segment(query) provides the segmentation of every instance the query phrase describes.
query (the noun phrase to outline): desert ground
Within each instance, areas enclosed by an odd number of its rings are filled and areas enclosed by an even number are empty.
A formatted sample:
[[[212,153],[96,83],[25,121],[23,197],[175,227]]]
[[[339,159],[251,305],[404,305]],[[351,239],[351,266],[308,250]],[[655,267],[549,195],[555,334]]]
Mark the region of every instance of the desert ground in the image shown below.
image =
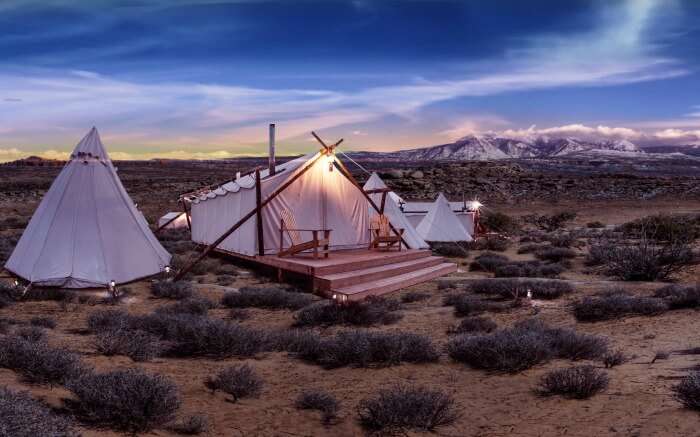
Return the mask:
[[[685,351],[699,346],[700,319],[696,308],[671,309],[647,315],[625,314],[601,321],[577,321],[572,312],[575,303],[618,286],[633,296],[649,296],[668,284],[695,286],[700,279],[697,257],[664,281],[623,281],[585,263],[599,232],[613,231],[616,226],[656,214],[700,215],[700,177],[691,170],[636,171],[633,165],[619,164],[601,173],[600,164],[570,163],[564,172],[559,164],[525,163],[402,164],[365,162],[367,169],[380,171],[389,185],[406,198],[427,199],[444,190],[453,201],[476,196],[486,205],[484,214],[502,213],[519,222],[519,231],[510,231],[507,242],[496,248],[473,245],[462,252],[445,252],[461,268],[449,277],[419,285],[386,296],[400,302],[398,321],[366,327],[331,326],[306,328],[327,337],[348,329],[419,334],[428,337],[440,354],[438,361],[418,364],[347,366],[328,369],[284,351],[263,350],[251,356],[219,359],[160,356],[140,363],[125,356],[104,356],[95,349],[96,334],[86,329],[89,314],[107,309],[120,309],[132,314],[146,314],[175,301],[152,296],[150,279],[127,285],[125,296],[118,302],[105,302],[103,291],[86,292],[92,297],[78,301],[20,300],[0,309],[0,320],[9,321],[5,336],[37,316],[55,319],[56,328],[46,330],[49,345],[79,353],[84,363],[100,371],[133,366],[169,378],[177,385],[182,402],[176,414],[179,420],[194,414],[206,415],[209,425],[206,436],[349,436],[369,433],[358,420],[358,403],[399,382],[443,391],[452,397],[458,416],[454,422],[433,430],[439,436],[643,436],[698,435],[699,412],[685,408],[674,396],[673,387],[691,370],[700,364],[700,356]],[[476,315],[493,320],[501,330],[534,316],[552,327],[564,327],[607,338],[609,351],[622,351],[624,363],[605,369],[601,359],[547,359],[522,371],[508,372],[479,369],[451,358],[444,347],[456,334],[447,333],[462,320],[444,298],[465,293],[480,299],[469,286],[476,280],[494,277],[494,273],[471,267],[477,257],[493,250],[513,261],[535,260],[535,253],[519,253],[526,244],[545,243],[551,234],[575,235],[569,247],[573,254],[553,281],[566,281],[574,290],[554,299],[500,299]],[[124,186],[152,225],[165,212],[177,209],[177,194],[223,180],[260,162],[244,160],[216,163],[154,162],[117,164]],[[0,166],[0,237],[3,263],[41,198],[60,168]],[[190,279],[196,294],[219,303],[223,294],[245,287],[281,287],[270,278],[224,258],[213,258]],[[541,377],[551,371],[589,363],[609,377],[608,387],[588,399],[570,399],[560,396],[540,396],[536,391]],[[260,394],[233,402],[223,392],[211,392],[203,382],[230,364],[248,363],[264,381]],[[250,308],[237,312],[219,305],[209,311],[209,316],[266,332],[290,329],[299,310]],[[70,415],[63,403],[72,393],[59,385],[28,384],[16,370],[0,368],[0,386],[27,391],[56,410],[56,414]],[[336,419],[324,424],[319,412],[295,408],[295,400],[305,389],[321,389],[333,395],[341,405]],[[526,219],[531,214],[549,216],[564,212],[576,215],[555,230],[539,231]],[[183,259],[194,254],[185,232],[160,234],[172,254]],[[84,436],[123,435],[121,431],[72,419],[76,430]],[[175,435],[168,424],[138,435]],[[401,429],[407,435],[421,435],[422,431]],[[700,248],[697,239],[689,244],[696,253]],[[367,178],[363,171],[353,169],[359,179]]]

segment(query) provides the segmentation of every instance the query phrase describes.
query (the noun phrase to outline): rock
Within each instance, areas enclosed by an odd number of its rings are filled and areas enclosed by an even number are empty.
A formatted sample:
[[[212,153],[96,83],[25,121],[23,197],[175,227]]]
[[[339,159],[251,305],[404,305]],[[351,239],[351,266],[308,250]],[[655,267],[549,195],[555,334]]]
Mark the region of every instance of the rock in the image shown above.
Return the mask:
[[[424,173],[422,171],[419,170],[412,172],[410,175],[411,178],[416,179],[421,179],[424,177]]]

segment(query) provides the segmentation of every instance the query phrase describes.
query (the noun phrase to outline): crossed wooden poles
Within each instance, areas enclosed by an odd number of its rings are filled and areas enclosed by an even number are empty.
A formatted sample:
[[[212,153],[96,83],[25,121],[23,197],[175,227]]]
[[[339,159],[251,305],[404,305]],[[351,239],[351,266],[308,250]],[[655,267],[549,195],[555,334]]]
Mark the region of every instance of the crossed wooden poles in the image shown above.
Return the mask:
[[[264,200],[261,197],[260,184],[261,180],[259,168],[255,170],[256,190],[256,207],[240,219],[218,238],[204,249],[198,257],[185,266],[175,275],[174,280],[180,280],[199,262],[253,216],[257,216],[258,255],[264,255],[262,228],[262,209],[313,166],[321,157],[331,155],[336,147],[342,143],[344,139],[341,139],[329,147],[315,132],[311,132],[313,136],[322,146],[321,152],[292,177],[286,181]],[[379,214],[383,214],[386,191],[383,192],[381,208],[376,205],[369,195],[370,193],[379,192],[384,190],[371,190],[366,192],[341,161],[335,159],[334,164],[339,170],[364,196],[368,202]],[[402,243],[409,247],[401,234],[389,223],[393,232],[400,236]]]

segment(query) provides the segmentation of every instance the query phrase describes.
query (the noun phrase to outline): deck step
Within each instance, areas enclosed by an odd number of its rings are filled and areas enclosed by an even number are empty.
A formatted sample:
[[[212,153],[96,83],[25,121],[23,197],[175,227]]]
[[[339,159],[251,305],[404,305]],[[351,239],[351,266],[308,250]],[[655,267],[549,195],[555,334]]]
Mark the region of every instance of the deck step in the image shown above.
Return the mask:
[[[419,270],[427,267],[431,267],[439,264],[443,262],[442,257],[432,256],[428,256],[394,263],[375,266],[368,268],[320,276],[317,278],[319,289],[323,291],[345,287],[367,282],[379,280]]]
[[[429,250],[413,250],[411,251],[398,251],[378,253],[374,252],[372,257],[364,259],[359,259],[355,261],[349,261],[336,264],[332,263],[328,265],[319,266],[315,266],[313,273],[316,277],[353,271],[391,264],[428,257],[432,255]]]
[[[331,295],[336,295],[337,297],[346,296],[348,300],[360,300],[370,296],[378,296],[440,277],[456,271],[458,266],[455,263],[443,262],[439,264],[391,277],[373,281],[369,281],[345,287],[331,288]]]

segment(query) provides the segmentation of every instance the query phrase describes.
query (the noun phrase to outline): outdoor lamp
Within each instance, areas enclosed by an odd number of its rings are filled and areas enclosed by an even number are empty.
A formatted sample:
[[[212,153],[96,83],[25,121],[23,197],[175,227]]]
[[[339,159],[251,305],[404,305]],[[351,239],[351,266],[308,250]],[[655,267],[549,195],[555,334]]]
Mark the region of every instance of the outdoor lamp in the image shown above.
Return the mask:
[[[109,290],[110,292],[114,292],[115,291],[116,283],[114,280],[111,280],[109,283]]]
[[[166,274],[169,274],[171,270],[170,266],[165,266],[164,270]]]

